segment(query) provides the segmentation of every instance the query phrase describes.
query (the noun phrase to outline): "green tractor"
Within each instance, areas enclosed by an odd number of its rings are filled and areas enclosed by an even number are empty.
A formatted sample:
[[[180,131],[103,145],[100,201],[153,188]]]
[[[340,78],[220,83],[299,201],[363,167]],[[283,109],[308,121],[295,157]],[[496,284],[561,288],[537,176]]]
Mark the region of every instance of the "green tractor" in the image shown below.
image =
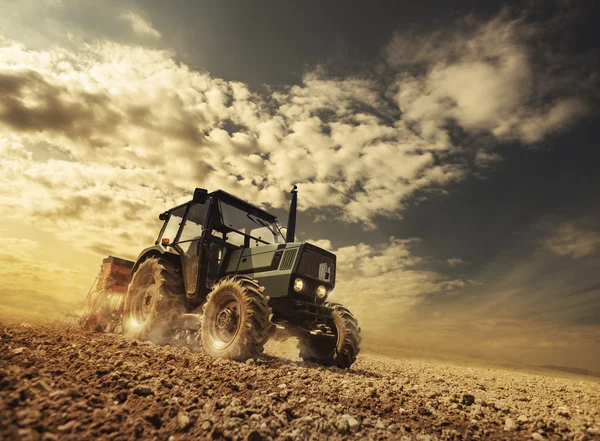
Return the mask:
[[[271,338],[282,340],[291,337],[298,338],[301,358],[329,366],[348,368],[354,363],[359,352],[360,330],[356,319],[346,307],[326,300],[336,284],[336,255],[308,243],[295,242],[297,191],[294,186],[286,235],[279,228],[276,217],[266,211],[221,190],[209,193],[204,189],[196,189],[191,201],[161,213],[159,217],[164,222],[154,246],[144,249],[134,263],[115,258],[132,275],[123,302],[112,302],[119,305],[123,330],[126,335],[162,344],[171,343],[180,336],[183,329],[198,340],[207,354],[243,361],[260,355],[266,342]]]

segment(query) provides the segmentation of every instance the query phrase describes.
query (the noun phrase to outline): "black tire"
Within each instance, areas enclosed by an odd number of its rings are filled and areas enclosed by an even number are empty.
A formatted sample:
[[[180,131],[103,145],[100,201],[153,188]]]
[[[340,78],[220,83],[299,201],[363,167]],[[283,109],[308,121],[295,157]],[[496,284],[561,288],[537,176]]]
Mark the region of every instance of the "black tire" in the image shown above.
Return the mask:
[[[185,313],[184,295],[185,291],[181,269],[166,259],[158,257],[151,257],[144,261],[136,270],[129,285],[123,312],[123,328],[125,335],[142,340],[148,340],[158,344],[165,344],[170,342],[172,336],[175,331],[174,326],[180,314]]]
[[[272,311],[268,305],[269,297],[263,295],[264,289],[257,281],[246,276],[235,275],[223,278],[214,286],[203,307],[203,312],[201,322],[201,341],[205,352],[214,357],[244,361],[250,358],[255,358],[262,354],[264,346],[271,334],[272,326],[270,319]]]
[[[350,368],[355,361],[360,351],[360,328],[356,319],[348,309],[340,304],[328,302],[324,305],[332,309],[333,329],[336,338],[311,335],[299,338],[300,357],[304,360],[313,362],[327,366],[336,366],[340,368]]]

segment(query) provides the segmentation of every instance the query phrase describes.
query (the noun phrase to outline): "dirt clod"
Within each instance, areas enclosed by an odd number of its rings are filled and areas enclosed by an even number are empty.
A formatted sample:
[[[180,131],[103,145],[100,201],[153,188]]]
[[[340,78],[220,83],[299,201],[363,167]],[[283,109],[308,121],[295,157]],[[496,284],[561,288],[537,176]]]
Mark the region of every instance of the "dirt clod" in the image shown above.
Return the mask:
[[[187,415],[183,413],[179,413],[177,419],[178,417],[178,425],[180,430],[184,430],[188,427],[190,423],[190,419]]]
[[[73,420],[70,421],[57,427],[58,432],[70,432],[80,424],[77,421]]]
[[[474,396],[469,394],[465,394],[462,398],[462,404],[468,406],[470,406],[475,403],[475,398]]]
[[[153,389],[149,386],[145,385],[139,385],[134,388],[133,391],[134,394],[145,397],[154,394],[154,393]]]
[[[515,422],[512,418],[507,418],[505,419],[504,430],[508,431],[512,431],[516,429],[517,428],[517,424]]]

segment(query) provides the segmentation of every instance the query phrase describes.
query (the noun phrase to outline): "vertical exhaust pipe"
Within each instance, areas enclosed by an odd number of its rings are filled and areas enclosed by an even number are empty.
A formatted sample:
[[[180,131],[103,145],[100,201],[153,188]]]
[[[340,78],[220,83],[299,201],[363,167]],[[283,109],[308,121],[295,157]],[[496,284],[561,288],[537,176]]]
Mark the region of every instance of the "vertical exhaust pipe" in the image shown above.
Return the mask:
[[[295,238],[296,217],[297,207],[297,187],[295,184],[291,191],[292,196],[289,213],[287,226],[286,239],[285,237],[286,242],[294,242]]]

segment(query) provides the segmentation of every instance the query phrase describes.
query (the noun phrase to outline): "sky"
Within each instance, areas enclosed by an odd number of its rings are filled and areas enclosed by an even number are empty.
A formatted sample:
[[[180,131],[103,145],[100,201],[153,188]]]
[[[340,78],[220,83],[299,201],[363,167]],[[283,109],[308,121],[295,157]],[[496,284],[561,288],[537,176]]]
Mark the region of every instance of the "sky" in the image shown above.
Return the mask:
[[[0,0],[0,205],[4,219],[0,229],[0,315],[55,318],[74,313],[95,279],[102,258],[110,254],[132,259],[155,239],[160,227],[159,213],[190,198],[194,188],[223,189],[274,212],[285,224],[291,186],[299,185],[298,239],[315,242],[338,255],[338,281],[331,300],[348,304],[361,322],[365,345],[386,345],[521,364],[573,366],[600,372],[600,205],[598,91],[599,37],[594,29],[600,14],[593,1],[480,2],[467,0],[406,2],[187,0],[171,1]]]

